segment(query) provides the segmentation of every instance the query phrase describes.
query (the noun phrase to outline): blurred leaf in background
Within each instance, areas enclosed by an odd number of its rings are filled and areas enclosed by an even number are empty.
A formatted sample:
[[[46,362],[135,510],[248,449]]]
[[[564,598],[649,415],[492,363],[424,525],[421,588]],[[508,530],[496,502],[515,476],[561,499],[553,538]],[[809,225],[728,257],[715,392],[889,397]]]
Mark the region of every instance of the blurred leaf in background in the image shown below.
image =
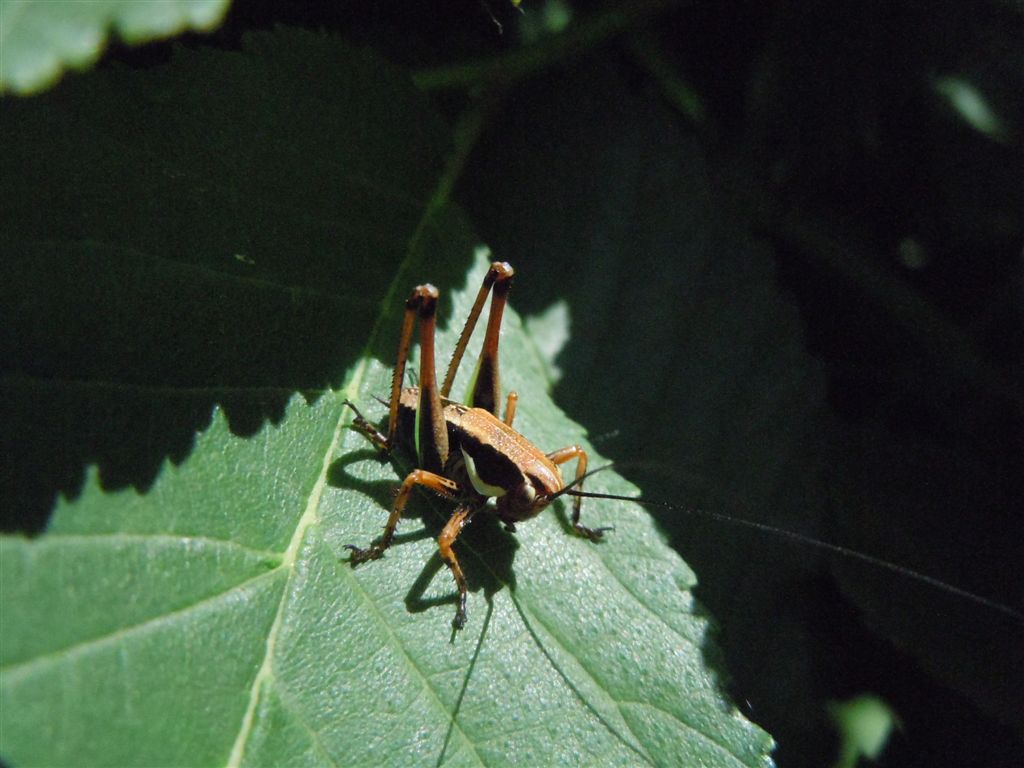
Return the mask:
[[[1,0],[0,5],[0,94],[8,90],[22,94],[39,92],[57,81],[66,68],[82,69],[94,63],[99,57],[112,30],[126,44],[136,45],[189,30],[210,30],[220,23],[231,0],[104,0],[83,3],[79,0]]]

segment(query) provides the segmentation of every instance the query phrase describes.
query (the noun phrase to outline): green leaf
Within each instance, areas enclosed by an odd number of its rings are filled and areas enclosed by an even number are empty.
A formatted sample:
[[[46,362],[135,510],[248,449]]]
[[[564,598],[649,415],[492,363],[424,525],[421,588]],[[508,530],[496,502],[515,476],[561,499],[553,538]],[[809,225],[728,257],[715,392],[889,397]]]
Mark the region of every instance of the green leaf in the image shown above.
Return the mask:
[[[372,539],[386,513],[377,489],[395,483],[391,468],[379,464],[355,434],[342,429],[349,415],[332,392],[312,407],[293,399],[282,423],[248,439],[233,437],[220,416],[202,436],[183,467],[166,467],[148,494],[104,493],[92,477],[78,501],[60,503],[47,534],[37,541],[4,539],[3,752],[16,762],[104,764],[204,763],[271,764],[320,762],[461,763],[761,764],[771,741],[730,709],[703,660],[709,621],[692,613],[692,573],[663,542],[646,513],[635,507],[590,505],[588,520],[617,527],[607,543],[597,546],[569,536],[563,514],[548,512],[510,536],[487,519],[459,547],[472,590],[468,630],[449,641],[451,581],[437,558],[432,537],[443,519],[419,503],[424,522],[405,522],[414,535],[378,561],[354,571],[344,563],[344,544]],[[504,356],[511,384],[526,396],[520,408],[522,430],[548,448],[585,439],[583,430],[567,421],[541,390],[542,367],[516,316],[509,314]],[[344,393],[363,401],[387,388],[388,369],[373,360],[353,369]],[[631,493],[630,486],[606,472],[590,485],[601,491]],[[455,314],[467,311],[471,297],[465,290],[455,297]],[[451,331],[441,336],[442,347],[455,342]]]
[[[0,94],[8,89],[24,94],[40,91],[57,81],[65,69],[84,69],[96,61],[105,45],[109,29],[113,27],[124,42],[135,45],[178,34],[187,30],[209,31],[218,26],[231,0],[96,0],[92,2],[77,0],[3,0],[0,4]]]
[[[52,144],[36,144],[53,105],[26,103],[3,113],[5,137],[24,150],[4,157],[0,242],[5,250],[3,344],[15,362],[1,382],[18,438],[4,447],[30,479],[8,474],[9,498],[37,499],[54,486],[68,491],[39,538],[4,537],[0,561],[0,755],[16,764],[653,764],[762,765],[772,740],[744,719],[722,695],[708,619],[693,608],[693,576],[641,509],[620,503],[586,503],[585,521],[617,529],[599,546],[568,535],[564,508],[557,505],[510,535],[485,515],[455,545],[470,584],[469,626],[452,639],[453,586],[433,543],[448,508],[416,497],[386,558],[354,569],[346,563],[345,544],[363,545],[379,533],[404,464],[383,465],[348,424],[345,396],[379,416],[373,396],[386,394],[402,298],[413,284],[430,279],[443,289],[441,352],[450,348],[487,262],[465,220],[444,199],[447,131],[399,71],[320,36],[280,32],[251,39],[241,54],[181,54],[170,67],[113,80],[84,77],[62,97],[80,122]],[[501,350],[506,385],[521,394],[517,427],[545,451],[587,439],[549,399],[551,340],[531,338],[510,311]],[[589,482],[593,489],[634,494],[634,487],[606,471]],[[73,475],[88,460],[98,462],[79,489]],[[43,438],[65,424],[70,448]]]

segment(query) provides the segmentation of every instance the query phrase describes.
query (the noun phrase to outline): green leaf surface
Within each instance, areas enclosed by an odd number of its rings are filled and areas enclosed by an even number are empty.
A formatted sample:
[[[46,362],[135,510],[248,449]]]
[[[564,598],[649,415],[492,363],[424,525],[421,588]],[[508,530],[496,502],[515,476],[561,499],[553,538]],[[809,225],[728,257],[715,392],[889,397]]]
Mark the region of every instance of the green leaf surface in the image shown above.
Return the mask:
[[[333,392],[311,406],[293,399],[282,422],[247,440],[233,436],[219,415],[181,468],[166,467],[148,494],[103,492],[92,477],[78,501],[60,503],[47,533],[36,542],[5,538],[2,575],[5,624],[3,671],[4,753],[17,763],[156,764],[232,763],[537,764],[760,764],[771,742],[727,705],[703,659],[708,620],[692,614],[692,573],[664,543],[644,511],[624,506],[588,510],[590,520],[617,526],[608,542],[597,547],[568,535],[563,514],[548,512],[512,537],[484,519],[459,547],[471,585],[470,625],[452,642],[449,635],[451,585],[430,538],[444,519],[421,503],[422,521],[406,523],[413,535],[378,561],[354,571],[344,563],[344,544],[374,537],[385,514],[379,491],[394,483],[394,473],[365,450],[360,437],[341,428],[349,416]],[[585,438],[545,397],[537,352],[512,315],[504,353],[512,385],[531,397],[521,407],[522,430],[549,447]],[[388,369],[375,361],[356,365],[345,391],[363,401],[387,388]],[[632,488],[608,474],[591,484],[601,490],[630,493]],[[456,314],[468,309],[470,295],[456,296]],[[49,720],[53,733],[41,740],[37,728]]]
[[[134,45],[178,34],[187,30],[209,31],[219,24],[231,0],[56,0],[0,0],[0,94],[7,90],[25,94],[40,91],[57,81],[65,69],[83,69],[95,62],[103,49],[111,28],[124,42]]]
[[[593,502],[584,507],[587,522],[617,529],[600,546],[569,536],[564,508],[557,505],[511,535],[485,515],[455,545],[470,583],[469,624],[452,639],[453,585],[433,542],[447,507],[418,497],[385,559],[352,569],[343,545],[364,544],[378,534],[404,463],[384,464],[347,425],[346,396],[379,416],[373,396],[386,394],[402,297],[413,284],[429,279],[443,289],[441,355],[450,349],[487,261],[467,223],[444,199],[447,130],[400,72],[322,36],[281,32],[252,38],[240,54],[182,53],[167,67],[141,74],[84,77],[59,97],[77,125],[43,145],[37,142],[55,104],[28,101],[2,113],[4,134],[19,151],[4,155],[0,243],[5,251],[3,317],[5,432],[5,497],[30,505],[58,487],[66,492],[39,538],[4,537],[0,554],[0,755],[13,764],[197,765],[424,764],[763,765],[772,740],[740,715],[721,693],[708,619],[693,607],[693,572],[666,545],[648,514],[633,505]],[[569,421],[550,399],[551,354],[569,331],[549,316],[544,338],[533,338],[511,311],[501,343],[505,384],[521,393],[517,427],[545,451],[587,439],[584,428]],[[593,477],[593,489],[635,494],[632,486],[608,471]]]

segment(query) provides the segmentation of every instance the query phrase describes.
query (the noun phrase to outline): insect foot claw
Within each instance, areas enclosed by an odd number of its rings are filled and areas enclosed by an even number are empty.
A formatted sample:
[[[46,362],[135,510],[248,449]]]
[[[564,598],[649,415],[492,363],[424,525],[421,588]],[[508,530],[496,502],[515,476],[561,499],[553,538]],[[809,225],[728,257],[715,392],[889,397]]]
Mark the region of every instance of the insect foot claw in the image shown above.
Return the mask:
[[[457,631],[463,629],[466,623],[466,614],[464,609],[458,608],[452,622],[453,629]]]
[[[353,545],[345,545],[346,549],[350,550],[351,554],[348,562],[354,566],[370,560],[379,559],[383,553],[383,549],[376,545],[371,546],[365,549],[359,548]]]
[[[455,614],[452,623],[453,630],[456,632],[460,630],[465,626],[467,618],[466,597],[464,593],[460,595]]]
[[[576,534],[593,542],[602,541],[604,532],[614,530],[614,527],[603,527],[592,529],[579,524],[575,524],[574,527]]]

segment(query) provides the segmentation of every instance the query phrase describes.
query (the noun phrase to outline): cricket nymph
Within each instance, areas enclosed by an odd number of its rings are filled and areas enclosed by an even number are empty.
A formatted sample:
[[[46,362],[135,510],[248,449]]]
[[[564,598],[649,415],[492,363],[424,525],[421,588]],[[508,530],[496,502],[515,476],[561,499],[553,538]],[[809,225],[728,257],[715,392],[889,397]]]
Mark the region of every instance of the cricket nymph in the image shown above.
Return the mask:
[[[451,545],[477,512],[490,509],[486,501],[494,497],[496,515],[512,531],[515,524],[534,517],[569,487],[581,485],[587,469],[587,453],[576,444],[546,454],[512,427],[518,396],[513,392],[508,393],[503,420],[497,415],[501,394],[498,359],[498,349],[501,321],[514,271],[506,262],[493,262],[488,271],[458,341],[442,387],[437,386],[434,347],[438,290],[428,283],[415,287],[407,299],[392,382],[387,433],[382,433],[346,401],[356,414],[352,427],[385,452],[393,451],[399,432],[412,438],[419,468],[410,472],[401,484],[382,536],[366,549],[349,545],[352,565],[379,558],[392,543],[397,525],[413,488],[419,485],[456,503],[456,508],[438,539],[439,552],[453,574],[460,596],[453,624],[457,630],[466,622],[467,583]],[[488,294],[492,295],[485,337],[466,405],[448,398],[459,365]],[[403,387],[405,368],[417,318],[420,326],[420,387]],[[580,523],[581,497],[574,497],[571,520],[573,533],[597,542],[608,528],[587,528]],[[567,486],[563,480],[559,466],[576,459],[575,479]]]

